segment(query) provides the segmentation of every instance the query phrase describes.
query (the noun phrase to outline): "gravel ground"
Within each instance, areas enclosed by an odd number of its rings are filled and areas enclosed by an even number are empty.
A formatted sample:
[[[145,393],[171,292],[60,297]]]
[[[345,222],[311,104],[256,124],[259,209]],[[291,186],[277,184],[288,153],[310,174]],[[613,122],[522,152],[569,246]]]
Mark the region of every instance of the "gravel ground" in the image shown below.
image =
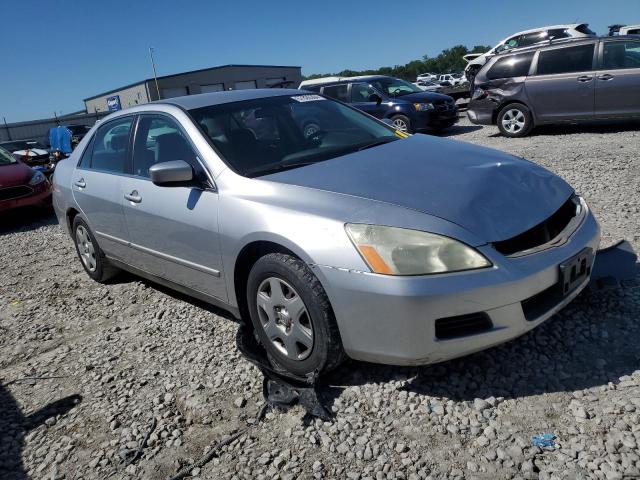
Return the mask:
[[[533,332],[502,346],[458,360],[422,368],[394,368],[351,362],[330,376],[322,394],[337,416],[333,424],[306,418],[300,406],[285,412],[270,412],[260,424],[223,449],[210,463],[191,472],[194,477],[217,479],[256,478],[420,479],[425,478],[615,478],[640,475],[640,323],[640,280],[621,288],[581,294],[568,308]],[[218,312],[126,274],[108,286],[93,283],[82,270],[69,239],[50,215],[22,213],[0,217],[0,379],[0,478],[165,478],[201,457],[211,444],[242,427],[257,414],[262,402],[260,374],[235,349],[236,326]],[[464,120],[448,134],[454,138],[492,147],[534,160],[564,177],[588,200],[602,224],[605,245],[626,237],[640,251],[640,137],[637,126],[545,128],[529,138],[510,140],[497,136],[497,129],[474,127]],[[121,460],[136,449],[155,423],[141,457],[124,469]],[[533,447],[531,437],[543,433],[556,435],[554,447]]]

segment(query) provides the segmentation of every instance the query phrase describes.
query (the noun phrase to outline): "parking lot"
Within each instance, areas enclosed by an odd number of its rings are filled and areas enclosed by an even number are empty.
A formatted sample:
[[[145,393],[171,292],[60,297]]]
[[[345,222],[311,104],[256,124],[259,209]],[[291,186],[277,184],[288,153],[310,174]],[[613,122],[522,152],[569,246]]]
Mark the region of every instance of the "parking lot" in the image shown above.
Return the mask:
[[[199,478],[567,478],[622,478],[622,473],[640,476],[640,349],[640,278],[617,289],[582,293],[570,306],[539,328],[513,342],[454,361],[428,367],[400,368],[349,362],[330,376],[321,392],[337,417],[333,423],[307,419],[299,406],[287,412],[271,411],[262,423],[223,449],[221,455],[190,473]],[[258,412],[262,401],[262,375],[235,350],[236,325],[220,312],[124,273],[106,287],[90,280],[78,262],[72,242],[50,214],[16,213],[4,217],[0,229],[0,380],[0,443],[0,478],[166,478],[200,458],[207,446],[241,427]],[[476,127],[464,119],[444,136],[494,148],[537,162],[565,178],[590,204],[603,228],[603,247],[625,238],[640,251],[640,135],[637,124],[543,127],[527,138],[511,139],[500,136],[496,127]],[[123,469],[124,450],[134,451],[152,428],[146,446],[137,461]],[[533,447],[530,437],[543,433],[555,434],[555,447]]]

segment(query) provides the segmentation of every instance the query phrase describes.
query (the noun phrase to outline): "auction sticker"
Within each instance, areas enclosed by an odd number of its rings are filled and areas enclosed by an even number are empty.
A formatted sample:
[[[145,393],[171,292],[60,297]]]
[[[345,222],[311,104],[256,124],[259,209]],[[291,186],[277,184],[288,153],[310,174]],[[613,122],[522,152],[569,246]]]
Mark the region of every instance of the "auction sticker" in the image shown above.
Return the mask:
[[[323,97],[318,95],[310,94],[306,94],[308,95],[299,95],[291,97],[292,99],[297,101],[300,102],[309,102],[314,101],[327,100]]]

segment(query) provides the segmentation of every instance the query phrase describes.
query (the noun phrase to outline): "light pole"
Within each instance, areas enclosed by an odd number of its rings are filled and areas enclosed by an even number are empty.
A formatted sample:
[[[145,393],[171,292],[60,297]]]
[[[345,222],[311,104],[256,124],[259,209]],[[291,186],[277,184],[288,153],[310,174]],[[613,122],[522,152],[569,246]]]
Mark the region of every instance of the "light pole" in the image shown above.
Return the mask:
[[[155,84],[157,92],[158,100],[161,100],[157,77],[156,68],[153,53],[153,48],[149,46],[149,50],[152,67],[153,71]]]

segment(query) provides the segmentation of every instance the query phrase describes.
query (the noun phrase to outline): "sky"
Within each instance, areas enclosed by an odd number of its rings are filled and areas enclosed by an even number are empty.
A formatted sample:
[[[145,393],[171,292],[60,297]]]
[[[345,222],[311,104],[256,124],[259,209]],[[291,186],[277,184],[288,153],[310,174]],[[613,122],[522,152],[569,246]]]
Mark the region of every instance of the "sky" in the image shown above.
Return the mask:
[[[159,76],[224,64],[268,64],[301,66],[304,74],[336,72],[347,68],[355,70],[402,64],[425,55],[436,56],[442,49],[457,45],[493,45],[511,33],[535,27],[563,23],[586,22],[598,33],[607,33],[607,25],[614,23],[640,23],[640,0],[535,0],[531,1],[465,0],[442,1],[316,0],[312,2],[281,0],[209,0],[125,0],[0,0],[0,46],[0,116],[11,122],[51,117],[84,109],[83,99],[152,76],[148,47],[153,46]]]

